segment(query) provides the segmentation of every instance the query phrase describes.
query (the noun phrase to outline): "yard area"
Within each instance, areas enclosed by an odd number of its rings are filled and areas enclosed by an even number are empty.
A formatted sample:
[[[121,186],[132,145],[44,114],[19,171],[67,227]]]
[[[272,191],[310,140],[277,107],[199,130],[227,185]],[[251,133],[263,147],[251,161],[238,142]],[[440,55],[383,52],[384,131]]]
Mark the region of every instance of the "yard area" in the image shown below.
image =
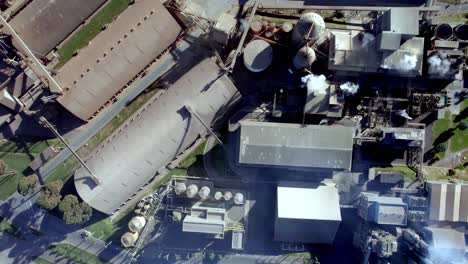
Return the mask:
[[[460,110],[461,110],[459,115],[453,115],[452,118],[453,121],[452,128],[454,128],[453,135],[450,141],[450,151],[452,152],[456,152],[461,151],[468,148],[468,129],[460,129],[459,124],[463,122],[468,122],[468,99],[466,99],[461,103]]]
[[[30,162],[48,146],[54,146],[59,143],[58,139],[52,139],[48,140],[33,138],[26,139],[0,140],[0,160],[3,160],[7,166],[7,172],[12,172],[8,176],[0,177],[0,200],[4,200],[16,191],[17,185],[20,177],[24,176],[28,176],[29,172],[27,169]]]
[[[107,263],[109,262],[104,262],[100,260],[97,256],[94,255],[69,244],[63,243],[59,243],[58,245],[52,246],[51,251],[56,254],[64,257],[68,259],[72,263],[79,263],[96,264],[100,264]]]
[[[449,23],[465,23],[468,19],[468,12],[463,12],[465,13],[461,13],[444,16],[440,16],[436,17],[437,21]],[[458,1],[456,0],[443,0],[446,1]]]
[[[416,173],[414,170],[407,166],[400,166],[396,165],[398,166],[384,167],[377,167],[373,168],[377,171],[388,172],[399,172],[403,174],[405,178],[406,181],[412,181],[416,179]]]
[[[86,24],[77,32],[70,38],[65,42],[57,52],[60,57],[60,61],[55,67],[56,70],[61,67],[72,58],[74,53],[78,50],[87,46],[90,41],[99,34],[102,29],[105,25],[110,23],[119,15],[126,10],[129,5],[129,0],[112,0],[104,6],[97,14],[92,17],[90,21]]]

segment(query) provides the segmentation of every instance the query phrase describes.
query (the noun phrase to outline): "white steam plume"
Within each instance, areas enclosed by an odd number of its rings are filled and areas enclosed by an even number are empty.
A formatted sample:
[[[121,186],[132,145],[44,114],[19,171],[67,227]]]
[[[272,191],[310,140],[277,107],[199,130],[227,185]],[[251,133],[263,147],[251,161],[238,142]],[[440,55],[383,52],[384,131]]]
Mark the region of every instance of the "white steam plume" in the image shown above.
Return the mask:
[[[313,93],[314,95],[325,94],[327,93],[326,89],[329,87],[329,83],[326,81],[326,77],[323,75],[317,76],[319,75],[310,74],[301,78],[302,83],[306,84],[307,86],[308,94],[312,94]]]
[[[408,120],[412,120],[413,118],[409,116],[407,112],[405,111],[407,110],[401,110],[397,112],[398,115]]]
[[[357,93],[357,92],[359,88],[359,84],[357,84],[347,81],[349,82],[344,83],[339,86],[341,90],[348,94],[354,95],[353,94]]]
[[[413,55],[409,55],[405,54],[403,59],[401,60],[397,66],[397,70],[398,69],[405,71],[409,71],[415,69],[417,65],[417,56],[412,54]]]
[[[451,68],[451,64],[449,60],[447,59],[447,55],[443,53],[439,53],[439,54],[432,56],[428,58],[428,62],[429,66],[428,71],[429,75],[443,76],[449,73],[449,72]]]

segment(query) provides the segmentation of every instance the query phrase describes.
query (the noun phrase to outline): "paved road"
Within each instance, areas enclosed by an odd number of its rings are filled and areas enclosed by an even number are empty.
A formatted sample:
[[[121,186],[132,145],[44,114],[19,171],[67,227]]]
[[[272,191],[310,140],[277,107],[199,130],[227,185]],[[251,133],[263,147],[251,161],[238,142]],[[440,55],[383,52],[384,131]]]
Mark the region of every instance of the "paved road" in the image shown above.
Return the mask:
[[[145,76],[128,88],[126,90],[117,100],[117,101],[102,112],[89,123],[78,129],[76,133],[72,133],[69,137],[65,136],[74,150],[78,149],[82,146],[119,113],[130,102],[173,66],[177,63],[178,58],[177,54],[181,53],[191,46],[190,42],[187,39],[199,37],[201,31],[194,31],[187,36],[184,40],[179,43],[175,50],[165,55],[151,68]],[[45,179],[48,174],[69,157],[71,156],[71,152],[67,149],[64,149],[40,168],[37,174]]]

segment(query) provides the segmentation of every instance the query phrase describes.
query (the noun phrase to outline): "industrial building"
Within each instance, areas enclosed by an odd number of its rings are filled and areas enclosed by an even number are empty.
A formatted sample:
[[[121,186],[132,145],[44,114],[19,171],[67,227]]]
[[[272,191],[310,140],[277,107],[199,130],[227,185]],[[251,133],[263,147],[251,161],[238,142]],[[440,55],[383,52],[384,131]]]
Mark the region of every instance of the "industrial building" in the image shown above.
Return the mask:
[[[332,244],[341,221],[341,216],[338,191],[333,183],[327,183],[320,185],[314,185],[309,183],[293,182],[280,182],[277,187],[277,197],[274,239],[276,241],[302,243]]]
[[[381,225],[406,226],[407,222],[407,217],[408,205],[404,203],[401,197],[388,197],[380,196],[376,194],[366,193],[362,193],[359,209],[359,213],[360,217],[366,221]]]
[[[120,128],[106,141],[101,144],[86,162],[95,175],[103,183],[97,184],[86,169],[82,167],[76,171],[74,181],[78,193],[90,206],[104,213],[110,214],[117,209],[142,186],[155,176],[157,172],[193,143],[202,134],[207,133],[204,123],[210,125],[221,118],[227,109],[239,101],[240,96],[236,88],[226,75],[219,75],[219,68],[212,59],[208,58],[200,62],[178,80],[163,95],[147,104],[144,111],[132,117],[133,121]],[[185,109],[186,105],[191,107],[191,112]],[[191,114],[198,114],[201,121]]]
[[[115,94],[121,90],[149,64],[175,41],[181,30],[180,26],[160,1],[144,0],[128,7],[119,17],[97,36],[93,40],[88,46],[83,49],[65,65],[61,68],[57,76],[58,81],[64,89],[64,94],[57,99],[59,103],[74,115],[83,120],[88,120],[112,98]]]
[[[353,135],[354,131],[352,127],[307,125],[266,122],[260,122],[248,120],[240,121],[239,164],[246,166],[273,166],[291,168],[327,169],[340,170],[350,170],[352,165]]]
[[[223,208],[206,207],[198,206],[193,206],[190,211],[190,215],[184,217],[182,230],[185,232],[190,232],[206,234],[212,235],[220,238],[224,237],[226,223],[225,222],[225,218],[226,210]]]
[[[428,181],[429,197],[429,221],[446,222],[459,222],[468,223],[468,185],[463,183],[454,183],[442,181]]]
[[[449,228],[431,227],[425,227],[423,232],[425,238],[431,246],[429,251],[429,255],[430,259],[436,263],[439,261],[446,263],[461,263],[464,261],[465,251],[465,234],[457,230]]]

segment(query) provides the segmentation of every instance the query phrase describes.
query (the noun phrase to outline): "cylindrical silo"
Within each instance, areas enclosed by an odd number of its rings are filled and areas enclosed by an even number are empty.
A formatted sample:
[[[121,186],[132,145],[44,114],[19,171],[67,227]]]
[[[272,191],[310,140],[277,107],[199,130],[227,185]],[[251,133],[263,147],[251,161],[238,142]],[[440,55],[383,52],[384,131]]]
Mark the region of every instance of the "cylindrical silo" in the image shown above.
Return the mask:
[[[263,27],[262,22],[261,22],[258,20],[253,20],[250,25],[250,31],[255,35],[259,34],[262,31]]]
[[[123,235],[122,234],[121,240],[121,244],[126,248],[133,247],[138,239],[138,233],[137,233],[128,232]]]
[[[214,196],[215,200],[219,200],[224,197],[223,196],[222,192],[218,191],[216,192],[215,192]]]
[[[230,191],[226,191],[224,194],[224,200],[229,201],[232,197],[232,193]]]
[[[296,54],[293,60],[293,65],[295,69],[300,69],[309,68],[316,59],[316,55],[313,49],[309,47],[305,44]]]
[[[186,191],[186,193],[187,197],[192,198],[196,197],[195,196],[198,192],[198,186],[196,184],[192,184],[190,185],[189,185]]]
[[[326,36],[326,30],[325,23],[322,17],[318,14],[313,12],[309,12],[301,16],[294,29],[292,38],[293,46],[298,48],[302,46],[306,43],[306,39],[310,38],[311,42],[314,43],[318,41],[321,42]]]
[[[185,183],[183,182],[179,182],[175,184],[174,193],[175,191],[176,195],[180,195],[186,191],[187,189],[187,187]]]
[[[453,35],[453,30],[451,26],[450,25],[446,23],[443,23],[436,26],[434,32],[436,37],[440,39],[446,40],[450,39]]]
[[[146,222],[145,218],[141,216],[135,216],[137,217],[133,217],[128,224],[129,230],[133,232],[140,232],[143,228],[145,226]]]
[[[265,70],[271,63],[273,58],[273,49],[269,43],[261,39],[257,39],[252,41],[245,47],[243,56],[244,62],[245,67],[252,72],[261,72]]]
[[[244,202],[244,195],[241,193],[236,193],[234,197],[234,203],[238,205],[243,204]]]
[[[468,41],[468,24],[459,24],[461,25],[457,25],[454,29],[454,32],[457,39],[463,41]]]
[[[209,187],[205,186],[203,186],[200,190],[198,194],[199,194],[200,198],[203,199],[203,200],[208,198],[210,194],[211,191]]]

